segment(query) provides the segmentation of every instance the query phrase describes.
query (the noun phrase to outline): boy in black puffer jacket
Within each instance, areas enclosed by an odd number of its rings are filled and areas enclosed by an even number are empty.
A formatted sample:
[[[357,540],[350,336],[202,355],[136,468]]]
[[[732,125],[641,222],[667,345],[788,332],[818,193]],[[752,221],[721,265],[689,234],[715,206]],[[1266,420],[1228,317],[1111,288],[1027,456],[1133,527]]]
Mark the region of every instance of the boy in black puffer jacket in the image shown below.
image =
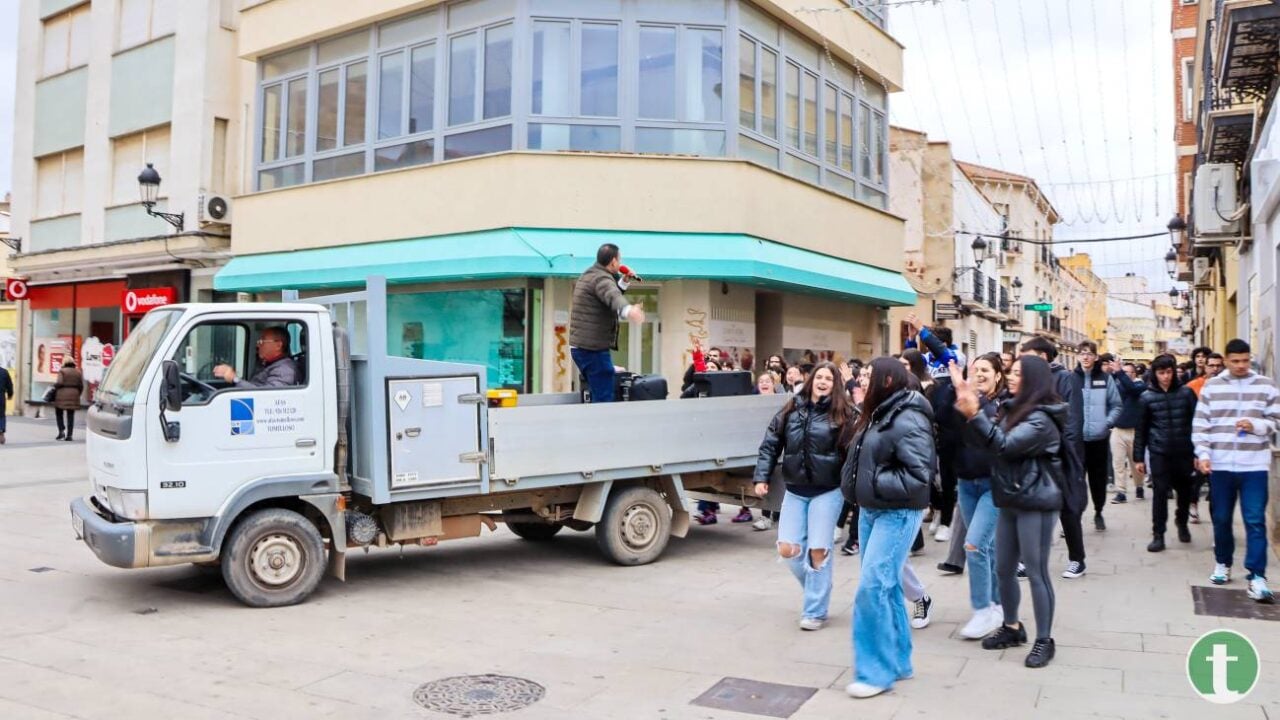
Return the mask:
[[[1157,357],[1152,364],[1153,383],[1141,396],[1141,413],[1135,436],[1133,456],[1136,471],[1143,472],[1145,455],[1149,452],[1151,457],[1150,475],[1153,483],[1153,539],[1147,548],[1151,553],[1165,550],[1164,536],[1168,513],[1167,501],[1171,490],[1176,494],[1175,524],[1180,542],[1189,543],[1191,539],[1188,523],[1194,468],[1194,447],[1192,441],[1192,427],[1197,401],[1194,391],[1178,381],[1176,359],[1168,354]]]

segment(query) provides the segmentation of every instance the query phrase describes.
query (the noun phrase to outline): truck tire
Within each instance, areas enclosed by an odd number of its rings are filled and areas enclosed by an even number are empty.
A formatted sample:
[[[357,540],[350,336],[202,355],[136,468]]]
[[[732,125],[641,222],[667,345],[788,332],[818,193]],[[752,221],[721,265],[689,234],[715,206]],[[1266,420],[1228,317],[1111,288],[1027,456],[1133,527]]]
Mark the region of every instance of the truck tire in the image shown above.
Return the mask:
[[[670,508],[665,500],[657,491],[645,486],[635,486],[617,490],[610,495],[600,521],[596,526],[596,540],[603,554],[615,564],[631,566],[647,564],[657,559],[665,549],[670,537],[671,519]]]
[[[559,523],[513,522],[506,522],[507,527],[517,536],[527,541],[536,542],[543,542],[551,540],[564,526]]]
[[[306,599],[318,585],[323,575],[325,564],[325,550],[320,532],[310,520],[291,510],[272,508],[258,511],[246,516],[235,525],[227,539],[222,552],[222,575],[227,586],[240,601],[252,607],[276,607],[296,604]]]

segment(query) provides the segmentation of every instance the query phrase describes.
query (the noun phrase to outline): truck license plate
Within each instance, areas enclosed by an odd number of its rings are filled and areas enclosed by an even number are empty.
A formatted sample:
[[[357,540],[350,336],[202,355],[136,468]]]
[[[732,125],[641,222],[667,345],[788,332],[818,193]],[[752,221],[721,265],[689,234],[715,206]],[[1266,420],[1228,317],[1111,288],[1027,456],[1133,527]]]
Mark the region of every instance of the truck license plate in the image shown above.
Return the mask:
[[[83,519],[74,513],[72,515],[72,523],[77,539],[82,539],[84,535],[83,530]]]

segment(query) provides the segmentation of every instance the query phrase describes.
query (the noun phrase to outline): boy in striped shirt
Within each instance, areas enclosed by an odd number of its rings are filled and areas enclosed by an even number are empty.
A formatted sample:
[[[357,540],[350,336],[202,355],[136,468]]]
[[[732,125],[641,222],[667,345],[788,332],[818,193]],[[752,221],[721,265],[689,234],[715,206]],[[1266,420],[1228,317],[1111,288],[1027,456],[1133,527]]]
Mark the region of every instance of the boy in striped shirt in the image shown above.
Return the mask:
[[[1218,585],[1228,583],[1233,560],[1235,541],[1232,524],[1238,496],[1246,531],[1245,567],[1248,571],[1248,596],[1259,602],[1273,602],[1265,577],[1268,548],[1264,515],[1268,501],[1268,474],[1271,462],[1271,437],[1280,425],[1280,391],[1272,380],[1251,370],[1251,349],[1244,340],[1234,339],[1227,344],[1225,355],[1226,371],[1206,382],[1201,391],[1193,424],[1193,441],[1199,470],[1210,477],[1210,486],[1216,567],[1209,581]]]

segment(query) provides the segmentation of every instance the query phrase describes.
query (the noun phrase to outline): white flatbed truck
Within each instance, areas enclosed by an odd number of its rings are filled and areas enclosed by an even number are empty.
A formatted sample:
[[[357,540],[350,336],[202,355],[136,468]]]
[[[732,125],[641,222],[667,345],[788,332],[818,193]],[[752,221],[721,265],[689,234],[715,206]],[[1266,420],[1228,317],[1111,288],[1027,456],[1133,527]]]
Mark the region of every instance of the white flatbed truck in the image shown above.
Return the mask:
[[[119,351],[88,414],[87,458],[92,492],[71,502],[72,528],[104,563],[125,569],[189,564],[218,565],[231,593],[251,607],[297,604],[312,594],[326,572],[345,581],[345,554],[355,548],[437,544],[440,540],[473,537],[501,522],[526,541],[547,541],[564,527],[582,531],[593,528],[602,554],[618,564],[639,565],[657,560],[671,537],[687,534],[693,498],[754,505],[750,479],[761,437],[783,396],[751,396],[583,405],[576,394],[520,395],[515,407],[489,407],[485,367],[388,355],[386,285],[382,278],[370,278],[364,291],[300,300],[290,291],[282,303],[179,304],[150,311]],[[243,387],[215,378],[214,364],[229,364],[244,378],[255,366],[255,339],[268,327],[285,329],[300,378],[293,387]]]

